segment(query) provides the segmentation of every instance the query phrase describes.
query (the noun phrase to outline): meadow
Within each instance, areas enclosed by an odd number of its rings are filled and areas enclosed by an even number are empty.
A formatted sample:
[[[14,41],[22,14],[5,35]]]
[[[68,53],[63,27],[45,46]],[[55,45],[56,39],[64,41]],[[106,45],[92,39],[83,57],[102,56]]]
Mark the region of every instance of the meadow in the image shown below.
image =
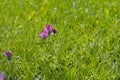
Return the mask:
[[[120,80],[120,0],[0,0],[0,72],[4,72],[6,80]],[[39,34],[46,24],[52,24],[57,31],[57,34],[52,34],[46,39],[39,38]],[[12,62],[9,61],[6,56],[3,55],[6,50],[10,50],[12,53]]]

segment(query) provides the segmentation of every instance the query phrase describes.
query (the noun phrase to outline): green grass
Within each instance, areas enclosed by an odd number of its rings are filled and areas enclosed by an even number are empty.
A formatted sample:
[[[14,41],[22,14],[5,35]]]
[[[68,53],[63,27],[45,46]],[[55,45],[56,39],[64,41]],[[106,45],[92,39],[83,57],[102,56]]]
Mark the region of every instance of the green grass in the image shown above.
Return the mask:
[[[0,71],[5,72],[7,80],[32,80],[35,76],[39,76],[43,80],[120,80],[120,0],[0,0]],[[44,45],[42,39],[38,37],[39,32],[44,28],[44,26],[49,23],[51,24],[58,30],[58,34],[52,35],[46,40]],[[6,50],[11,50],[13,53],[12,59],[14,63],[9,63],[6,58],[3,54]]]

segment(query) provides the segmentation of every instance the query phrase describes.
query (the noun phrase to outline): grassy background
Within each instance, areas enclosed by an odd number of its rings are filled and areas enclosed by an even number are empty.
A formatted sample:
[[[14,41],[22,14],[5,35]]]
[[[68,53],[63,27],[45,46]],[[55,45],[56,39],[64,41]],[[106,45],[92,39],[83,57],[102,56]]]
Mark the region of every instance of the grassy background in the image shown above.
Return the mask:
[[[118,0],[60,0],[0,0],[0,71],[3,71],[6,75],[7,79],[16,80],[31,80],[34,78],[44,80],[120,80],[120,1]],[[51,24],[58,30],[58,34],[52,35],[46,40],[45,39],[44,45],[42,39],[38,37],[39,32],[44,28],[44,26],[49,23]],[[7,50],[11,50],[13,53],[13,57],[12,55],[13,63],[12,64],[7,61],[3,54]]]

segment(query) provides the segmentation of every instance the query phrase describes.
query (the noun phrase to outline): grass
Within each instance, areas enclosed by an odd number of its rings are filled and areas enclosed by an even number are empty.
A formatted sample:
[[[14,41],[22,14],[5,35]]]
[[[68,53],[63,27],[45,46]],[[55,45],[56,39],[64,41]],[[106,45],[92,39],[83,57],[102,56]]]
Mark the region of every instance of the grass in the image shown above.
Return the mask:
[[[120,80],[120,74],[119,76],[120,70],[120,10],[120,1],[118,0],[79,0],[40,0],[0,0],[0,71],[5,72],[7,80],[30,80],[34,79],[43,80]],[[58,34],[52,35],[46,40],[44,44],[42,39],[38,37],[39,33],[47,23],[51,24],[58,30]],[[6,59],[3,54],[7,50],[11,50],[13,53],[12,59],[14,63],[10,63]]]

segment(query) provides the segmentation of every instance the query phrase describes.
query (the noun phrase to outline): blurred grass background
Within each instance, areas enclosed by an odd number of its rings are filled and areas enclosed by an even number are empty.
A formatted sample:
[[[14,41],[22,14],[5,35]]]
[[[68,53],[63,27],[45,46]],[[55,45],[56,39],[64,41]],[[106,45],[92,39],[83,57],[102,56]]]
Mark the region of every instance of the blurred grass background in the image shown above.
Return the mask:
[[[8,80],[30,80],[34,78],[44,80],[120,80],[120,74],[119,76],[120,70],[120,1],[118,0],[79,0],[49,0],[0,0],[0,71],[5,72]],[[45,44],[42,44],[42,39],[38,37],[39,32],[44,28],[44,26],[49,23],[51,24],[58,30],[58,34],[52,35],[46,40]],[[2,54],[3,54],[5,50],[12,50],[13,54],[12,60],[13,58],[12,71],[11,69],[11,65],[5,58]]]

